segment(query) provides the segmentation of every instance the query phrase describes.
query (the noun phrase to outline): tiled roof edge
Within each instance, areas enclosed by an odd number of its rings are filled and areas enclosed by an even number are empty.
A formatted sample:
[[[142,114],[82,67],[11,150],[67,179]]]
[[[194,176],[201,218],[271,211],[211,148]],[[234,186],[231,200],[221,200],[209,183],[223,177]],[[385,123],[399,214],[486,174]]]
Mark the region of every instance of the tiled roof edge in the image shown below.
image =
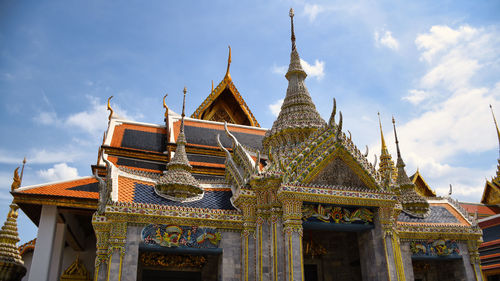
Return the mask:
[[[48,186],[65,183],[75,181],[93,178],[96,178],[93,176],[84,176],[86,177],[73,178],[73,179],[57,181],[40,184],[27,186],[21,187],[15,190],[14,192],[19,192],[32,189],[41,187]]]

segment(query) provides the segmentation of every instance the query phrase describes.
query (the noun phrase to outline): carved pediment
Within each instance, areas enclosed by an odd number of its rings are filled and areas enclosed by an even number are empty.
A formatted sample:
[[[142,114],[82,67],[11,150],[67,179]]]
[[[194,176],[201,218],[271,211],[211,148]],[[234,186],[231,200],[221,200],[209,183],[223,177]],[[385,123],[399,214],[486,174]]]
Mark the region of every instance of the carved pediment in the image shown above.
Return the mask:
[[[363,181],[340,157],[336,157],[329,163],[316,175],[312,179],[310,183],[314,184],[323,185],[345,186],[350,187],[360,187],[369,188]]]

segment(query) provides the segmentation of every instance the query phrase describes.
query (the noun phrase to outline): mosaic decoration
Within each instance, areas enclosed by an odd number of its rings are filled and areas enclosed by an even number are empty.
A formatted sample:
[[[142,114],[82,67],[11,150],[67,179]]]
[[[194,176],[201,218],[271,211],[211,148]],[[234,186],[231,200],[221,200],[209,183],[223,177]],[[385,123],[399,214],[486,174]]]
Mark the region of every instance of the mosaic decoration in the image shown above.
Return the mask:
[[[143,229],[142,234],[143,242],[148,245],[172,248],[205,248],[203,249],[217,248],[222,237],[221,233],[215,228],[202,228],[194,226],[180,226],[174,225],[150,224]]]
[[[148,266],[174,267],[177,268],[201,268],[205,265],[207,260],[204,256],[186,255],[168,255],[160,253],[150,252],[145,252],[140,255],[140,260],[143,265]]]
[[[372,211],[366,208],[352,208],[336,206],[317,204],[319,205],[304,205],[302,212],[302,220],[310,222],[320,222],[342,224],[350,224],[354,223],[359,224],[373,224],[373,217],[374,215]]]
[[[418,241],[414,241],[410,242],[410,247],[413,257],[421,257],[425,256],[430,257],[435,257],[458,256],[461,254],[457,244],[456,240],[446,240],[440,239],[438,240]]]

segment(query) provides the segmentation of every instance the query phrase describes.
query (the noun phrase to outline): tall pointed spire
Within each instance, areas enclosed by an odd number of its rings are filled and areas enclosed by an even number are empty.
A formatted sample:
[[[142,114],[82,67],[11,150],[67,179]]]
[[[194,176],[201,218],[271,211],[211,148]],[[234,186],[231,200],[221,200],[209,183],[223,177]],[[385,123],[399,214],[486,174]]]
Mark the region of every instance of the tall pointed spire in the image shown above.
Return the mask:
[[[380,157],[379,170],[378,170],[382,177],[382,181],[383,185],[387,188],[396,181],[397,177],[397,170],[392,159],[392,157],[387,148],[383,133],[380,116],[380,113],[378,113],[379,123],[381,138],[381,153]]]
[[[168,199],[181,202],[195,200],[201,198],[203,195],[203,190],[197,180],[191,175],[192,166],[190,165],[185,151],[186,139],[184,132],[185,102],[187,89],[184,87],[183,93],[184,95],[183,100],[182,115],[180,129],[176,144],[177,145],[175,153],[171,160],[167,165],[167,169],[157,182],[155,190],[157,194]]]
[[[496,127],[497,135],[499,143],[499,155],[497,169],[496,176],[494,179],[494,181],[500,182],[500,130],[499,130],[497,122],[491,105],[490,103],[490,109],[493,117],[494,123]]]
[[[429,204],[426,199],[419,195],[415,190],[415,186],[409,178],[405,170],[405,164],[401,156],[395,123],[394,116],[392,119],[397,150],[397,154],[398,156],[396,165],[398,170],[397,179],[396,183],[398,187],[398,191],[399,195],[398,199],[401,203],[403,207],[403,211],[408,214],[415,217],[422,218],[428,216],[429,212]]]
[[[293,19],[294,15],[293,9],[290,9],[289,15],[291,19],[291,34],[292,48],[289,67],[285,77],[289,81],[286,95],[279,114],[272,127],[266,134],[263,143],[264,147],[272,147],[284,152],[294,148],[298,144],[306,139],[312,132],[326,124],[317,111],[305,85],[304,81],[307,76],[301,65],[300,58],[295,43],[295,36]]]
[[[17,228],[18,204],[12,203],[6,220],[0,231],[0,280],[20,280],[26,274],[26,269],[23,262],[16,244],[20,241]]]

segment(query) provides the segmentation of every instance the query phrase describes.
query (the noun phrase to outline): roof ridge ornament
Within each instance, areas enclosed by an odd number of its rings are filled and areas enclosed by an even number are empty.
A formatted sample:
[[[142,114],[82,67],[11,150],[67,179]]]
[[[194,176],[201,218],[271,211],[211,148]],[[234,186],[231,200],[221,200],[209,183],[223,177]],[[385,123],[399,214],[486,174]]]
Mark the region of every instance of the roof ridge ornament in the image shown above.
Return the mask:
[[[111,106],[110,105],[110,101],[113,97],[114,96],[110,96],[108,99],[107,104],[107,110],[111,112],[110,113],[108,118],[109,122],[112,118],[114,112]]]
[[[230,70],[230,66],[232,61],[231,56],[231,49],[230,45],[228,45],[229,51],[227,66],[227,69],[224,79],[228,79],[231,80]],[[212,92],[213,90],[213,85],[212,86]],[[212,83],[213,84],[213,80]]]

